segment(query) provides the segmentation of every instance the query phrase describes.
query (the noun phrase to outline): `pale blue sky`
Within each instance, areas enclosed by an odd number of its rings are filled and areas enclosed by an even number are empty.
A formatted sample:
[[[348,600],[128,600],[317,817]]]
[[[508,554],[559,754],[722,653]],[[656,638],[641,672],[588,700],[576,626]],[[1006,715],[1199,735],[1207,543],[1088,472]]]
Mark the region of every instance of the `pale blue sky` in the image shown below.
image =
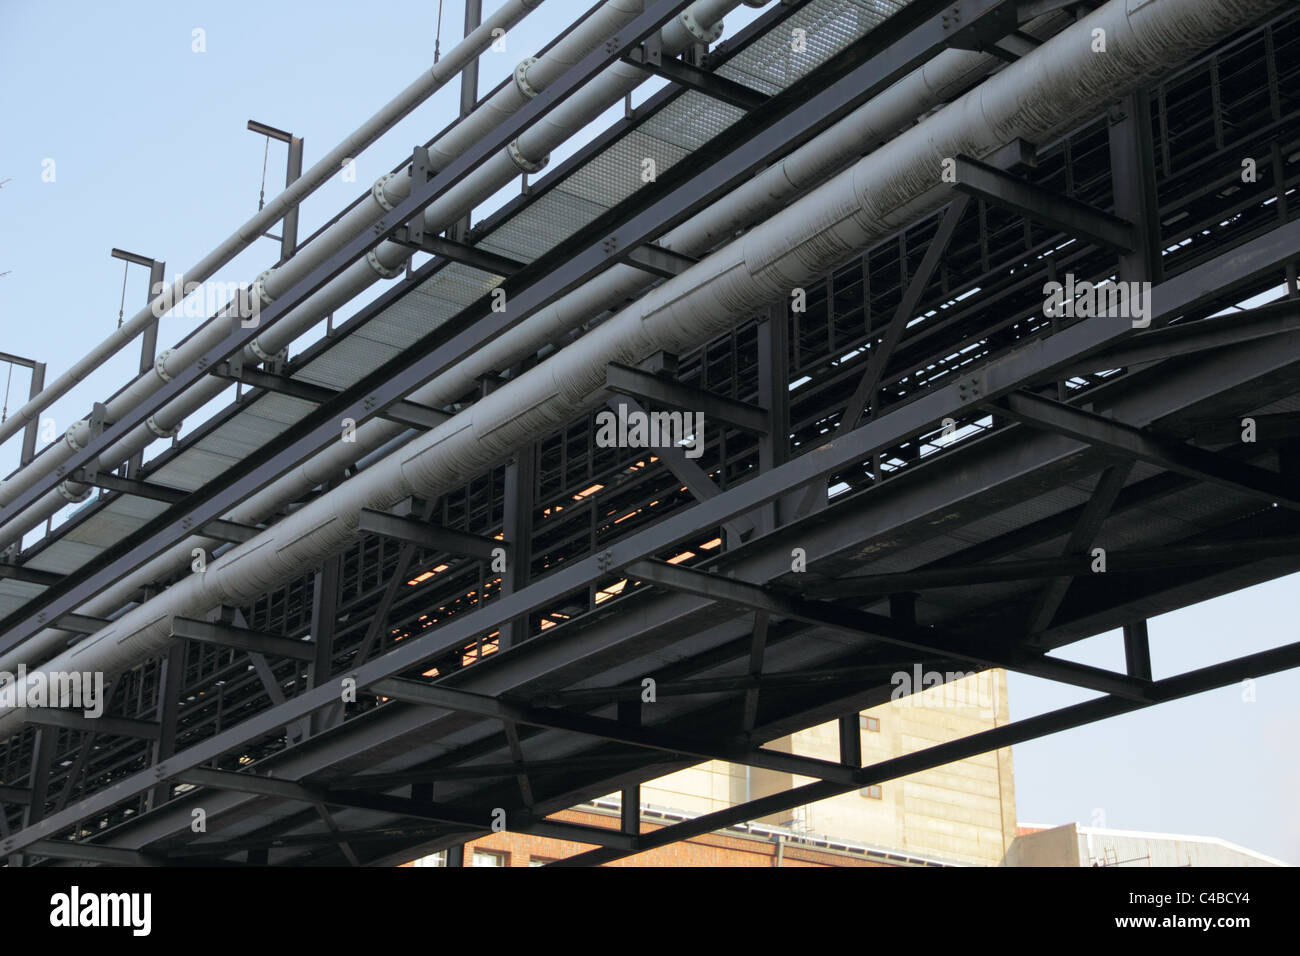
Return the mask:
[[[243,128],[250,117],[305,137],[307,167],[410,81],[432,57],[438,2],[377,4],[221,1],[101,3],[0,0],[0,181],[0,273],[0,349],[47,361],[51,380],[116,327],[124,265],[108,255],[113,246],[167,260],[169,277],[189,266],[256,212],[265,140]],[[1259,680],[1252,704],[1234,688],[1162,706],[1014,748],[1018,819],[1036,823],[1093,822],[1099,809],[1109,827],[1218,836],[1292,862],[1300,862],[1300,770],[1294,757],[1300,733],[1300,672]],[[1150,624],[1157,677],[1297,640],[1295,576],[1160,618]],[[439,94],[358,159],[356,184],[334,179],[303,206],[303,237],[456,115],[459,94],[453,85]],[[548,0],[507,37],[507,51],[485,55],[480,90],[486,90],[590,5],[572,0]],[[59,432],[127,379],[139,358],[133,346],[52,409]],[[1014,719],[1058,707],[1088,695],[1012,674],[1009,698]],[[263,239],[215,278],[247,282],[278,257],[278,244]],[[1093,639],[1070,656],[1122,669],[1122,644],[1112,635]],[[464,7],[449,0],[443,10],[443,51],[458,40]],[[143,305],[147,273],[133,265],[127,285],[127,317]],[[269,197],[283,184],[284,145],[272,142],[267,176]],[[163,323],[159,345],[170,345],[189,331],[191,319],[168,317]],[[27,378],[15,371],[9,410],[25,401]],[[0,448],[0,474],[16,464],[17,439]],[[195,27],[206,32],[206,53],[191,51]],[[55,160],[55,182],[41,182],[42,161]],[[729,34],[752,15],[746,10],[728,18]]]

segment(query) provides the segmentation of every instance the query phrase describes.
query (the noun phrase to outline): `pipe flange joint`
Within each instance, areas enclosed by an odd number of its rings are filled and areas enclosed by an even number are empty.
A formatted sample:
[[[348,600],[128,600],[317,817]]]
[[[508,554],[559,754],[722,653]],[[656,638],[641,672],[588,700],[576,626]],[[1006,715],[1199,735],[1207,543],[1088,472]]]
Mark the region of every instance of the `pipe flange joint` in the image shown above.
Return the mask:
[[[178,434],[183,423],[178,422],[172,429],[163,429],[157,422],[155,416],[149,416],[145,422],[146,427],[157,437],[161,439],[166,439],[171,438]]]
[[[67,429],[65,433],[65,442],[74,452],[81,450],[84,446],[78,440],[76,436],[77,429],[86,422],[78,422]]]
[[[384,266],[378,256],[376,250],[372,249],[366,254],[366,261],[370,266],[381,278],[388,279],[394,278],[404,273],[405,269],[404,265],[400,265],[390,268]]]
[[[549,160],[549,156],[544,157],[539,161],[533,161],[524,156],[518,146],[518,140],[514,140],[507,145],[507,153],[512,162],[523,172],[532,173],[538,172],[546,166]]]
[[[693,36],[702,43],[710,44],[719,39],[724,31],[723,21],[719,20],[706,30],[695,18],[689,7],[679,15],[679,19],[684,28]]]
[[[385,194],[385,186],[396,175],[393,173],[386,173],[375,181],[371,188],[372,195],[376,202],[387,212],[391,212],[395,207],[387,198]]]
[[[259,337],[256,337],[250,341],[246,347],[256,357],[258,361],[265,363],[273,363],[276,359],[275,353],[269,353],[260,346]]]
[[[164,349],[157,357],[155,361],[154,368],[155,372],[164,383],[168,383],[172,381],[173,376],[167,371],[166,364],[168,359],[173,353],[173,349]]]
[[[65,481],[56,486],[59,494],[71,503],[79,503],[84,501],[91,495],[92,491],[90,487],[86,487],[82,492],[76,493],[70,490],[69,486],[69,482]]]
[[[513,79],[518,90],[527,99],[535,98],[540,91],[536,89],[528,82],[527,73],[530,67],[538,61],[536,57],[527,57],[519,62],[514,69]]]
[[[253,284],[252,288],[260,307],[271,304],[274,300],[266,288],[265,282],[272,275],[273,269],[267,269],[258,275]]]

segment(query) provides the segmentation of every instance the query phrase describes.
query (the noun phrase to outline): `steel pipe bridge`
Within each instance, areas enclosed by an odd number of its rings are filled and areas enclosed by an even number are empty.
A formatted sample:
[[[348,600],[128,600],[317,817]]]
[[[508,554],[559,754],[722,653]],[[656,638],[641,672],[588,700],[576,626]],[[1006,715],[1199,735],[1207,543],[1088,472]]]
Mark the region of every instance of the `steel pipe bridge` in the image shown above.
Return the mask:
[[[1300,642],[1156,680],[1145,630],[1148,618],[1300,570],[1300,133],[1300,13],[1272,0],[912,0],[781,0],[729,35],[719,24],[736,2],[601,3],[490,94],[462,96],[462,116],[257,280],[255,324],[228,310],[165,354],[147,336],[140,377],[0,486],[0,670],[102,670],[110,688],[103,717],[38,707],[0,709],[0,853],[11,865],[120,864],[393,865],[504,828],[591,846],[560,865],[598,864],[1002,747],[1300,665]],[[1090,700],[865,767],[857,744],[857,712],[891,699],[891,674],[920,665],[940,672],[1006,668],[1096,692]],[[714,758],[813,782],[642,834],[638,785]],[[697,447],[602,447],[599,414],[702,413]],[[833,719],[841,722],[840,762],[777,752],[765,743]],[[1050,652],[1122,627],[1126,670],[1075,665]],[[621,826],[604,829],[551,818],[556,812],[621,791]],[[551,167],[549,150],[624,96],[625,115]],[[226,405],[150,457],[144,447],[179,427],[178,411],[220,393]],[[501,168],[521,192],[477,223],[464,219]],[[387,287],[315,340],[299,336],[381,277]],[[1074,288],[1070,309],[1049,307],[1051,284]],[[667,82],[634,107],[630,91],[652,76]],[[41,509],[86,501],[58,526]]]

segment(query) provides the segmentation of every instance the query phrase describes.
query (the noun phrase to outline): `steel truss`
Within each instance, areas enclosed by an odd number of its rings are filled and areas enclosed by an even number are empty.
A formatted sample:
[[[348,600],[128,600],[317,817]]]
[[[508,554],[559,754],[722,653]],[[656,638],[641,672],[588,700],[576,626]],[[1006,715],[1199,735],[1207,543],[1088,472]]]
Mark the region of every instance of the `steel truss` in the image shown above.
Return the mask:
[[[611,395],[664,407],[706,407],[722,427],[699,463],[641,460],[591,446],[588,419],[547,437],[454,496],[367,518],[365,542],[304,579],[210,621],[176,621],[171,653],[118,679],[107,721],[52,715],[7,744],[0,849],[13,862],[68,859],[102,863],[389,863],[465,843],[504,811],[508,829],[598,846],[564,863],[598,863],[1068,728],[1300,664],[1298,644],[1153,681],[1145,618],[1300,568],[1293,415],[1280,407],[1295,394],[1295,273],[1300,231],[1285,198],[1297,177],[1285,126],[1300,107],[1286,92],[1277,45],[1298,42],[1295,15],[1252,32],[1056,144],[1018,144],[996,165],[971,164],[950,207],[828,276],[803,314],[778,309],[690,355],[608,372]],[[444,412],[411,405],[404,396],[485,340],[618,260],[667,276],[681,266],[652,244],[657,236],[949,44],[1003,49],[1030,4],[968,0],[960,37],[945,27],[940,3],[915,3],[785,92],[766,99],[714,71],[804,4],[781,5],[704,62],[665,65],[641,39],[686,4],[659,3],[520,114],[263,314],[272,323],[614,58],[625,57],[677,83],[637,110],[651,113],[688,88],[748,110],[749,140],[710,144],[537,263],[487,262],[472,246],[643,117],[632,116],[423,266],[337,330],[347,336],[458,257],[505,275],[513,308],[505,318],[481,302],[358,384],[308,396],[291,373],[330,341],[275,373],[222,366],[246,338],[239,329],[184,381],[215,373],[319,402],[318,412],[64,582],[13,563],[0,574],[46,586],[41,596],[0,625],[7,648],[54,622],[71,631],[99,628],[74,608],[198,527],[213,530],[230,506],[337,438],[337,418],[383,416],[426,429]],[[919,659],[935,669],[1005,667],[1100,691],[1100,698],[865,768],[846,734],[840,763],[768,751],[764,742],[889,699],[889,674]],[[810,777],[819,782],[641,835],[636,785],[710,758]],[[1184,165],[1171,131],[1193,125],[1178,97],[1207,77],[1222,104],[1236,66],[1254,56],[1270,67],[1265,118],[1237,141],[1214,113],[1215,152]],[[1098,280],[1117,272],[1155,282],[1150,332],[1113,318],[1043,319],[1039,287],[1067,271]],[[1196,501],[1207,484],[1224,491],[1202,527],[1150,531],[1140,546],[1112,549],[1104,582],[1083,556],[1113,528],[1141,529],[1153,501]],[[1047,650],[1122,625],[1129,665],[1122,674],[1048,658]],[[1272,180],[1250,197],[1225,189],[1213,161],[1259,147],[1272,158]],[[609,830],[546,819],[552,812],[622,789],[625,817]],[[944,537],[1033,496],[1066,490],[1048,515],[1024,512],[1011,530]],[[105,429],[59,476],[64,478],[172,395],[171,388]],[[1285,280],[1292,297],[1241,317],[1214,313]],[[85,476],[118,494],[163,495],[144,476]],[[1250,412],[1263,423],[1253,445],[1235,442],[1237,419]],[[220,831],[196,839],[188,824],[200,805]],[[640,680],[654,677],[661,702],[639,706]],[[1190,168],[1220,189],[1177,190]],[[506,576],[489,570],[498,546],[514,558]],[[357,704],[339,704],[340,678],[360,688]],[[945,419],[972,434],[939,443]],[[909,320],[930,308],[938,317],[909,335]],[[806,552],[807,572],[790,570],[793,547]],[[944,477],[960,461],[962,487]]]

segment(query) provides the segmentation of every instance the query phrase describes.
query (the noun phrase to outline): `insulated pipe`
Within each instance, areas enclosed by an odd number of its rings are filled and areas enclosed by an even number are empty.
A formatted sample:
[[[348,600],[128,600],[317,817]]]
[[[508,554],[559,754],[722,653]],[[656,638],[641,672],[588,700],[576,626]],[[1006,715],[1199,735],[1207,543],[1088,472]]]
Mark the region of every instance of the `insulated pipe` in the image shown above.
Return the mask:
[[[145,330],[149,324],[184,298],[185,283],[204,282],[338,171],[346,161],[359,154],[455,76],[494,42],[493,30],[512,28],[544,0],[507,0],[501,9],[365,122],[236,231],[142,310],[0,425],[0,443],[8,439],[38,417],[40,413]],[[0,505],[8,500],[0,490]]]
[[[1281,0],[1112,0],[914,129],[903,134],[719,252],[668,281],[566,349],[246,543],[240,545],[49,662],[40,670],[123,670],[169,644],[172,617],[201,614],[220,605],[238,605],[320,563],[357,540],[360,508],[388,508],[407,496],[438,494],[502,459],[514,449],[600,404],[608,362],[637,363],[658,350],[681,351],[698,345],[860,249],[943,205],[953,194],[941,181],[943,161],[960,153],[984,158],[1015,138],[1041,142],[1074,127],[1080,114],[1089,114],[1150,81],[1279,6]],[[0,715],[0,732],[12,732],[23,715],[15,707]],[[1097,29],[1106,37],[1107,53],[1092,52]]]
[[[698,258],[743,227],[764,219],[862,154],[864,143],[882,143],[921,114],[947,100],[1004,62],[994,56],[951,50],[941,54],[787,156],[659,239],[661,245]],[[464,360],[412,393],[408,400],[436,407],[455,401],[482,376],[511,366],[601,312],[644,290],[652,279],[643,270],[618,264],[481,347]],[[335,444],[276,480],[223,518],[253,525],[334,475],[373,448],[367,463],[394,450],[409,430],[386,420],[374,418],[357,428],[354,445]],[[176,545],[77,609],[91,617],[111,614],[129,600],[139,586],[169,577],[190,563],[195,548],[211,553],[221,542],[196,535]],[[13,670],[19,662],[35,663],[64,645],[66,634],[49,628],[0,658],[0,670]],[[1050,17],[1025,29],[1033,34],[1059,20]]]
[[[424,210],[426,229],[436,232],[458,219],[525,169],[541,169],[550,151],[647,78],[639,69],[621,63],[612,65],[549,115],[564,114],[525,146],[523,137],[481,166]],[[610,0],[541,58],[522,62],[515,81],[441,139],[440,143],[465,126],[482,131],[481,114],[513,112],[541,89],[522,95],[533,83],[550,83],[642,10],[642,0]],[[412,251],[396,243],[384,241],[252,342],[243,353],[248,362],[267,361],[326,314],[355,297],[379,279],[400,275]],[[396,176],[380,177],[368,198],[278,270],[265,271],[254,285],[263,302],[274,301],[275,291],[286,287],[277,277],[303,274],[410,193],[409,167]],[[230,384],[211,377],[196,383],[100,456],[98,468],[112,468],[157,440],[175,435],[187,415],[216,397]],[[213,321],[176,349],[160,354],[154,373],[141,376],[108,404],[107,417],[112,421],[189,365],[228,333],[221,321]],[[699,0],[661,30],[662,47],[669,56],[694,43],[717,38],[723,29],[720,20],[707,29],[698,26],[699,17],[714,17],[739,5],[740,0]],[[71,502],[83,501],[92,491],[88,485],[65,481],[8,523],[0,534],[0,549],[9,545]],[[90,441],[89,425],[82,421],[69,430],[63,441],[0,487],[1,506]],[[521,98],[517,102],[507,95],[513,89]]]

